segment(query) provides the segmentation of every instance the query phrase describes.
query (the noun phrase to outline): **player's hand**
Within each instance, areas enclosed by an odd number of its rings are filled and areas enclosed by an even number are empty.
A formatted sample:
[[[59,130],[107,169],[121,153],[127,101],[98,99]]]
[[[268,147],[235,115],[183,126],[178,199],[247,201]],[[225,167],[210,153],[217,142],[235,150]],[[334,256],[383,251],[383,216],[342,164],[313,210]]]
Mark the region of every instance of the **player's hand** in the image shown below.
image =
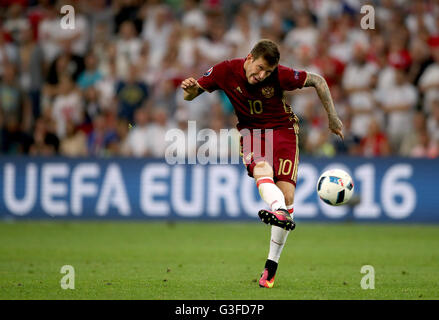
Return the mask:
[[[197,82],[194,78],[190,77],[182,81],[181,86],[181,88],[189,93],[196,93],[198,90],[198,86]]]
[[[329,123],[329,128],[333,133],[337,135],[343,140],[344,138],[343,132],[342,131],[343,125],[341,121],[338,117],[339,116],[330,116],[328,117]]]
[[[204,91],[199,89],[201,89],[201,88],[198,84],[198,83],[194,78],[190,77],[182,81],[181,86],[181,87],[184,91],[184,96],[182,97],[186,100],[190,101],[196,97]]]

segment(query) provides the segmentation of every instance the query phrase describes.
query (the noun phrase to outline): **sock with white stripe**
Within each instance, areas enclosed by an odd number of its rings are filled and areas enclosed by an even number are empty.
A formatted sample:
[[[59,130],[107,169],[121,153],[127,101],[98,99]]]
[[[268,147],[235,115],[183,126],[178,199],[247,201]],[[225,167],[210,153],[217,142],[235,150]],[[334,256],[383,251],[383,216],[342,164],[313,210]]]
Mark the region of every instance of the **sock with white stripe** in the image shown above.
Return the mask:
[[[262,177],[257,179],[256,183],[261,197],[270,207],[273,212],[279,209],[286,209],[285,200],[284,196],[282,192],[276,185],[271,177]]]
[[[289,232],[289,231],[283,229],[276,226],[272,226],[271,235],[270,248],[269,252],[268,259],[274,261],[278,263],[281,254],[287,239]],[[294,218],[293,211],[294,213],[293,205],[288,205],[286,207],[292,218]]]
[[[278,262],[286,241],[289,233],[289,231],[285,230],[282,228],[276,226],[272,226],[271,232],[270,251],[269,249],[268,259],[273,261]]]

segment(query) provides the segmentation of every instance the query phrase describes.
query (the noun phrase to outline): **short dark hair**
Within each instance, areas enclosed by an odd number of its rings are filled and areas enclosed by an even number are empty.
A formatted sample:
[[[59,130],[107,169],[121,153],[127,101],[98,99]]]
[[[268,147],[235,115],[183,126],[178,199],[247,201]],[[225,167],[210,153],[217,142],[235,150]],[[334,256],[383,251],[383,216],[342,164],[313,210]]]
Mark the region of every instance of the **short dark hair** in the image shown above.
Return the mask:
[[[268,39],[263,39],[259,41],[258,41],[256,45],[252,48],[251,52],[250,52],[255,60],[261,57],[271,66],[278,64],[280,57],[279,49],[276,43]]]

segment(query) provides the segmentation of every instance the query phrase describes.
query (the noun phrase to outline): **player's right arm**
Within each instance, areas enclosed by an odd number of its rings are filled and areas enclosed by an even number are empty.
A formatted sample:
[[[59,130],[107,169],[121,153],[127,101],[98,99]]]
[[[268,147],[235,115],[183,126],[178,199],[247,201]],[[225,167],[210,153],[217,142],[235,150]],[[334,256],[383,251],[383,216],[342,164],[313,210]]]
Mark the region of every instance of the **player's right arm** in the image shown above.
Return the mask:
[[[225,79],[225,75],[227,72],[227,61],[224,61],[210,68],[197,80],[191,77],[186,79],[182,82],[181,87],[184,91],[184,100],[192,100],[205,91],[209,92],[209,93],[222,88],[222,84],[226,81]]]
[[[325,79],[322,76],[309,72],[305,81],[304,87],[314,87],[328,115],[329,127],[331,131],[335,134],[339,136],[343,139],[344,138],[342,130],[343,125],[336,112],[330,91]]]
[[[184,100],[192,101],[190,100],[192,100],[204,92],[204,89],[201,88],[198,83],[194,78],[190,77],[182,81],[181,86],[184,92]]]

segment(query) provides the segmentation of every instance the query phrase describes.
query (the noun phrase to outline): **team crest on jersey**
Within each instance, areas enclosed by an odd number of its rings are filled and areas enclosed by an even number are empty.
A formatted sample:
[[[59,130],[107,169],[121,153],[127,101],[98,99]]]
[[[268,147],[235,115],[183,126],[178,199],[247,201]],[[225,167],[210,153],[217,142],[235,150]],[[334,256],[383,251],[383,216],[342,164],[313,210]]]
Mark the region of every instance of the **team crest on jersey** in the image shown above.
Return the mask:
[[[297,80],[299,80],[299,75],[300,75],[298,71],[294,71],[294,78]]]
[[[272,87],[265,87],[263,88],[262,89],[262,93],[265,98],[269,98],[273,97],[274,93],[274,88]]]
[[[212,73],[213,69],[213,67],[211,67],[211,68],[207,70],[204,74],[205,77],[206,75],[206,77],[210,75]]]

